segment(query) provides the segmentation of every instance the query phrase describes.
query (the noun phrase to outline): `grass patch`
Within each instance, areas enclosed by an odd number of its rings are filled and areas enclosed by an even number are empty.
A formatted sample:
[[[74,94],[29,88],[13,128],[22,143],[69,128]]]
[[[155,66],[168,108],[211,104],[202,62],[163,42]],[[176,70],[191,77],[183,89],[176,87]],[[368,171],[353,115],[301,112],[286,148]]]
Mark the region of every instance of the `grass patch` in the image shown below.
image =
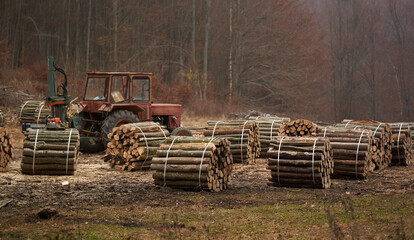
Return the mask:
[[[414,238],[414,193],[400,195],[385,195],[381,196],[371,195],[349,198],[334,202],[317,200],[301,203],[278,202],[253,206],[244,206],[237,208],[211,207],[196,204],[183,207],[179,206],[171,208],[161,207],[148,207],[137,205],[132,208],[119,206],[103,207],[92,207],[88,210],[83,209],[66,211],[62,210],[61,217],[47,221],[31,222],[25,222],[18,218],[3,222],[1,226],[4,230],[0,234],[1,239],[105,239],[206,239],[211,238],[232,239],[236,236],[240,238],[279,238],[302,239],[316,238],[321,239],[330,239],[335,237],[376,238],[389,238],[410,239]]]

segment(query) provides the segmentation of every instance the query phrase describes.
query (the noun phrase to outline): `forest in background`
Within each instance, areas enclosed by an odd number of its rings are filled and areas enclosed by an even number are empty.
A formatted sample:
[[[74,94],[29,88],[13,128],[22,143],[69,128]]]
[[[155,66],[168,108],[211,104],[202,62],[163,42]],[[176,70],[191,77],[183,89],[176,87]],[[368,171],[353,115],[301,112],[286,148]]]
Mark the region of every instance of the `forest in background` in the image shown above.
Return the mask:
[[[414,1],[408,0],[276,0],[182,0],[172,1],[150,0],[0,0],[0,85],[12,85],[21,90],[41,96],[46,94],[47,56],[54,56],[56,63],[68,73],[71,95],[82,96],[87,71],[139,71],[154,73],[154,102],[181,103],[186,110],[202,115],[211,116],[222,113],[255,110],[280,115],[306,118],[311,120],[340,121],[345,118],[358,119],[374,119],[382,121],[412,121],[414,109],[413,91],[414,55]]]

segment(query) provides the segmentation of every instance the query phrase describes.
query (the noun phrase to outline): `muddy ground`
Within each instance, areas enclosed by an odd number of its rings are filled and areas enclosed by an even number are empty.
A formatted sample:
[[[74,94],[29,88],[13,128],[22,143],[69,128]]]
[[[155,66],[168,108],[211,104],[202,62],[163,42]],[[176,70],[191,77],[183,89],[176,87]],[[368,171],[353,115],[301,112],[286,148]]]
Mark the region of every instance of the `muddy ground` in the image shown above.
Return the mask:
[[[267,186],[268,173],[265,159],[259,159],[256,165],[235,165],[232,175],[232,179],[228,189],[218,193],[214,193],[203,191],[186,191],[167,188],[157,188],[153,184],[151,171],[125,172],[111,169],[102,159],[103,154],[81,154],[79,160],[75,176],[34,176],[21,174],[20,165],[22,149],[18,147],[15,150],[15,159],[8,172],[0,173],[0,240],[3,233],[10,238],[10,232],[20,231],[11,229],[12,223],[4,224],[9,219],[19,216],[23,218],[26,223],[38,222],[37,212],[46,207],[54,207],[60,212],[66,212],[70,210],[87,210],[111,208],[111,206],[119,206],[142,209],[147,211],[180,207],[184,209],[196,208],[205,209],[236,209],[248,206],[262,206],[266,205],[290,203],[306,204],[313,201],[323,201],[336,202],[346,198],[356,198],[374,195],[400,195],[414,193],[414,167],[391,167],[382,171],[373,173],[365,180],[353,180],[333,179],[331,189],[323,189],[278,188]],[[108,222],[108,218],[72,216],[61,214],[59,219],[66,224],[75,224],[80,221],[95,224],[104,224]],[[111,219],[119,224],[127,226],[135,226],[137,220],[131,219]],[[12,130],[16,138],[17,146],[21,146],[23,137],[15,125]],[[61,185],[63,181],[68,181],[71,185],[66,188]]]

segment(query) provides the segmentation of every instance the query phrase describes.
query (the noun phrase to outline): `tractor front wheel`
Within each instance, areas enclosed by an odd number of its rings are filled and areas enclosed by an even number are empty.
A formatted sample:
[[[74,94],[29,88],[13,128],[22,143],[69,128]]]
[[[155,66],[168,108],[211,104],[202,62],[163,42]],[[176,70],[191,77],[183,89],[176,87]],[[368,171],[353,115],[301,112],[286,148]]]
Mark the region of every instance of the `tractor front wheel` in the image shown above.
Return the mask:
[[[125,124],[131,123],[135,123],[140,122],[140,121],[137,115],[130,111],[126,110],[121,110],[113,112],[112,112],[103,122],[101,129],[101,134],[105,147],[109,140],[107,135],[112,132],[112,131],[114,127],[118,127]]]
[[[187,128],[183,127],[179,127],[175,129],[171,132],[171,136],[193,136],[193,133]]]

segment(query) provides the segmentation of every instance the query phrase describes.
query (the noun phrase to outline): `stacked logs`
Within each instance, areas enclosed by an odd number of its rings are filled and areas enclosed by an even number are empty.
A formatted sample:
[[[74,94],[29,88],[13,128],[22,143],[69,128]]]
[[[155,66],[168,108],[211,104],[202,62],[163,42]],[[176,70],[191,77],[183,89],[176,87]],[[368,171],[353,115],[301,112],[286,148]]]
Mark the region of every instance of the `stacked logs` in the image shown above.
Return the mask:
[[[13,158],[13,149],[12,138],[10,134],[8,132],[6,128],[0,128],[0,172],[3,172],[8,171],[10,165]]]
[[[51,111],[50,107],[44,105],[44,102],[38,101],[25,101],[20,107],[18,115],[18,118],[21,123],[45,123],[46,121],[46,117],[50,115],[51,115]]]
[[[33,129],[29,128],[25,133],[26,137],[24,143],[23,156],[21,164],[21,169],[23,174],[38,175],[74,175],[76,168],[78,154],[79,140],[79,132],[75,129],[56,130],[38,129]]]
[[[316,134],[316,125],[314,124],[310,121],[301,119],[297,119],[292,121],[284,122],[280,127],[279,132],[279,136],[315,136]]]
[[[0,109],[0,127],[3,127],[4,125],[4,115],[2,111]]]
[[[371,156],[373,147],[372,143],[373,141],[372,132],[368,130],[357,130],[341,127],[317,127],[317,137],[325,137],[329,139],[333,152],[334,169],[333,176],[340,178],[346,178],[365,179],[370,171],[373,171],[374,167]]]
[[[119,127],[115,127],[112,132],[108,134],[109,141],[107,145],[106,154],[104,160],[109,162],[111,168],[128,171],[149,170],[153,156],[154,158],[159,147],[170,134],[170,132],[165,128],[167,127],[154,122],[142,122],[138,123],[134,123],[122,125]]]
[[[203,135],[207,137],[214,137],[227,138],[231,143],[231,152],[234,164],[235,163],[252,164],[256,162],[256,158],[260,157],[260,133],[259,128],[256,122],[252,121],[232,121],[228,122],[216,121],[209,121],[207,129],[203,131]]]
[[[399,165],[408,166],[411,164],[411,160],[412,156],[411,157],[412,143],[411,128],[410,124],[406,123],[390,123],[392,135],[393,142],[392,151],[392,156],[391,165]]]
[[[151,169],[156,171],[153,174],[154,184],[157,186],[167,186],[172,188],[187,189],[197,189],[217,192],[227,188],[230,180],[232,168],[232,162],[230,150],[230,143],[227,139],[223,138],[189,137],[176,137],[166,139],[164,144],[162,144],[157,152],[157,157],[153,158]]]
[[[271,142],[271,147],[267,154],[268,156],[268,168],[271,172],[271,176],[268,183],[269,186],[298,187],[323,188],[329,188],[331,184],[331,180],[330,176],[333,171],[333,164],[332,148],[327,138],[319,137],[283,137],[279,136],[272,139]]]
[[[354,129],[367,130],[371,131],[374,138],[372,141],[371,155],[372,161],[375,165],[375,170],[382,170],[387,167],[391,165],[392,149],[392,143],[391,132],[389,124],[379,122],[370,120],[343,120],[342,124],[336,124],[336,126],[341,127],[345,127]]]
[[[279,135],[279,129],[280,127],[286,120],[280,118],[278,119],[268,119],[262,118],[259,120],[255,120],[258,125],[260,133],[260,144],[261,148],[260,155],[261,158],[265,158],[268,150],[269,150],[270,146],[270,142],[272,138]]]

